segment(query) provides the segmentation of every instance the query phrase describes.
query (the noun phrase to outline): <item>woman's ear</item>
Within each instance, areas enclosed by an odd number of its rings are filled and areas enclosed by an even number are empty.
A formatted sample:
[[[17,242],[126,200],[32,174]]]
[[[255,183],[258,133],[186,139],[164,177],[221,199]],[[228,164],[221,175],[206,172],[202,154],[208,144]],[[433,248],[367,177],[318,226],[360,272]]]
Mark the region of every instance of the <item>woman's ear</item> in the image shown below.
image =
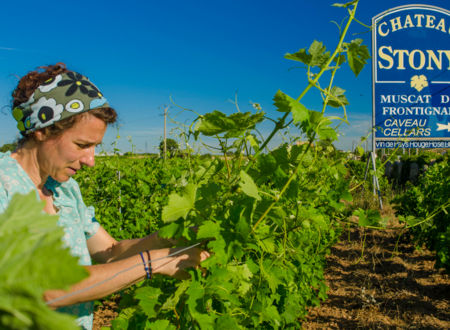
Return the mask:
[[[34,135],[34,139],[39,142],[42,142],[46,140],[47,136],[43,130],[38,130],[36,131],[32,133],[30,133]]]

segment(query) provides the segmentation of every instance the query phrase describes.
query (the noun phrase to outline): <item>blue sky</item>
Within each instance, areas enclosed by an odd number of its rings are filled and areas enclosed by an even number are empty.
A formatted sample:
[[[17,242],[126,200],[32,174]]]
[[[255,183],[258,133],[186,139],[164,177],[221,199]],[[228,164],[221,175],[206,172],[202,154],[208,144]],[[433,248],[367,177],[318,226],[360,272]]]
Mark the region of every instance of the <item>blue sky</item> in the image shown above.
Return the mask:
[[[130,150],[129,136],[139,151],[155,152],[163,133],[162,107],[170,104],[170,116],[188,125],[194,118],[190,113],[181,113],[170,101],[170,96],[178,105],[203,113],[218,110],[230,113],[236,110],[232,101],[237,97],[241,111],[252,110],[250,102],[260,103],[268,116],[277,117],[272,98],[278,89],[294,97],[298,96],[306,84],[304,69],[294,68],[297,63],[284,59],[284,55],[309,46],[313,40],[323,41],[329,50],[337,44],[338,32],[333,20],[339,22],[346,16],[346,10],[330,6],[340,0],[298,1],[233,1],[90,1],[69,2],[63,1],[40,1],[2,2],[0,20],[0,145],[13,141],[17,136],[16,124],[10,114],[11,94],[17,83],[17,78],[42,65],[64,62],[68,68],[86,75],[100,88],[120,117],[120,134],[119,147],[125,151]],[[343,149],[348,149],[369,131],[371,123],[371,61],[356,79],[347,68],[338,73],[336,84],[347,90],[349,120],[351,125],[342,127],[342,135],[337,145]],[[450,9],[448,0],[419,1],[387,0],[360,0],[356,18],[369,25],[372,17],[389,8],[417,2]],[[354,24],[349,38],[362,38],[367,46],[371,49],[371,33],[361,25]],[[303,103],[311,109],[319,109],[321,101],[316,93],[304,98]],[[110,127],[104,140],[107,149],[118,131]],[[167,126],[176,140],[175,124],[171,123]],[[279,136],[275,142],[282,142]]]

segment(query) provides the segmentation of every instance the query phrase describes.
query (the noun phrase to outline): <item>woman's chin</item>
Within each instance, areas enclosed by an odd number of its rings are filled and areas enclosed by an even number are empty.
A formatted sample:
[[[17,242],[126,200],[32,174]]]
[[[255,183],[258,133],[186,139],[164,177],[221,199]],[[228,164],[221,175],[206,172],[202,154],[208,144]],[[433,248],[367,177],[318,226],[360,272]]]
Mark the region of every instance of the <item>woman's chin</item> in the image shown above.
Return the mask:
[[[56,181],[61,183],[64,182],[68,181],[71,177],[71,175],[65,174],[61,174],[57,175],[51,177]]]

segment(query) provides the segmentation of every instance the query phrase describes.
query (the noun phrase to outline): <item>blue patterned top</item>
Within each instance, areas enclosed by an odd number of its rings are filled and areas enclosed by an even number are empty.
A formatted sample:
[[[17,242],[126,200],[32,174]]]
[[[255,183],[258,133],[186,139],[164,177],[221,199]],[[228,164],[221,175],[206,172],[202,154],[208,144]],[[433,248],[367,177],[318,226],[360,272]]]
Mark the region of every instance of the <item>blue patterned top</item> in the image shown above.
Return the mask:
[[[65,234],[63,238],[64,244],[70,248],[72,255],[79,257],[79,265],[91,265],[91,260],[86,241],[97,232],[100,226],[95,219],[94,207],[86,207],[83,201],[79,187],[76,181],[72,178],[65,182],[60,183],[49,177],[45,185],[47,189],[53,192],[54,205],[58,210],[59,219],[58,224],[63,227]],[[12,197],[16,193],[26,194],[35,189],[38,199],[39,195],[33,182],[17,161],[10,156],[10,152],[5,153],[0,153],[0,213],[4,212]],[[93,302],[88,302],[75,305],[68,306],[58,309],[59,312],[67,313],[78,316],[77,323],[85,329],[90,330],[93,325]]]

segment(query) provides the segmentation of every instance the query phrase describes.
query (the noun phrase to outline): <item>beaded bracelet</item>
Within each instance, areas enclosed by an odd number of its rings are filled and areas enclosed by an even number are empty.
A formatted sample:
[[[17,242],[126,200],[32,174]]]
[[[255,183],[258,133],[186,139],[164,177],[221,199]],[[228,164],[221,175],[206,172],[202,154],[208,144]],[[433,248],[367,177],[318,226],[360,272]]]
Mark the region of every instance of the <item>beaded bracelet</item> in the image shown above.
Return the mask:
[[[144,258],[143,254],[142,253],[141,251],[140,253],[139,253],[143,262],[144,268],[146,272],[147,278],[148,279],[152,278],[151,277],[151,273],[150,273],[148,265]],[[149,257],[149,254],[147,250],[147,254]],[[150,262],[150,259],[147,261]]]
[[[148,259],[147,264],[148,264],[149,272],[149,279],[152,279],[153,272],[152,267],[150,254],[148,250],[146,250],[147,255]]]

